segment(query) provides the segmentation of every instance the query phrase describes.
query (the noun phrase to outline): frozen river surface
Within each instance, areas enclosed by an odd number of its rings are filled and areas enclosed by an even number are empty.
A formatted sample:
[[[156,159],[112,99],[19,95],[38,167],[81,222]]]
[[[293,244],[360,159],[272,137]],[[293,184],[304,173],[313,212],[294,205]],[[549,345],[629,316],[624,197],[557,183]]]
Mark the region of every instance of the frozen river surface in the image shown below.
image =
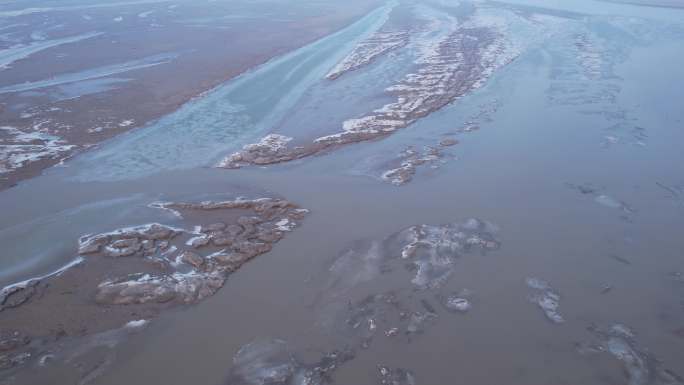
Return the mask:
[[[280,385],[311,384],[575,384],[684,385],[684,151],[684,67],[684,9],[589,1],[538,1],[482,2],[434,1],[390,1],[336,32],[257,67],[197,97],[171,113],[109,141],[0,194],[0,288],[0,342],[0,384],[125,383]],[[61,145],[47,135],[35,137],[16,129],[3,128],[18,147],[0,147],[0,161]],[[94,78],[119,72],[104,66],[86,77]],[[173,57],[153,57],[127,66],[150,65]],[[43,85],[26,83],[25,90]]]

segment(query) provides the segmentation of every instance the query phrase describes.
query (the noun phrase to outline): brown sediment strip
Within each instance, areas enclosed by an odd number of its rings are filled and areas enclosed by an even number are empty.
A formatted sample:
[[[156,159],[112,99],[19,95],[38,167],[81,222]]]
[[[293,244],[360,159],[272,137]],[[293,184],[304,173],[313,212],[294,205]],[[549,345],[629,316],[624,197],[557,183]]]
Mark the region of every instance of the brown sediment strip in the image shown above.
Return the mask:
[[[479,87],[489,78],[495,69],[513,60],[515,54],[506,53],[506,45],[502,34],[491,28],[479,27],[461,27],[438,43],[433,53],[423,59],[416,73],[406,75],[400,83],[386,90],[397,96],[396,101],[363,117],[346,121],[342,132],[320,137],[303,146],[287,147],[291,138],[276,134],[271,134],[265,137],[259,142],[244,146],[242,151],[235,152],[221,161],[216,167],[229,168],[239,168],[246,165],[264,165],[290,161],[319,153],[342,145],[381,138],[409,125],[422,118],[442,108],[470,91]]]
[[[180,305],[196,303],[218,291],[230,275],[251,259],[267,252],[290,231],[296,228],[308,211],[286,200],[277,198],[262,198],[190,203],[153,203],[152,207],[173,211],[186,222],[190,223],[195,227],[188,229],[157,223],[120,229],[111,232],[85,236],[80,239],[78,252],[81,257],[70,269],[10,286],[0,292],[0,370],[7,369],[38,359],[49,351],[53,354],[60,348],[54,343],[66,336],[86,336],[118,328],[128,323],[151,318],[166,309]]]

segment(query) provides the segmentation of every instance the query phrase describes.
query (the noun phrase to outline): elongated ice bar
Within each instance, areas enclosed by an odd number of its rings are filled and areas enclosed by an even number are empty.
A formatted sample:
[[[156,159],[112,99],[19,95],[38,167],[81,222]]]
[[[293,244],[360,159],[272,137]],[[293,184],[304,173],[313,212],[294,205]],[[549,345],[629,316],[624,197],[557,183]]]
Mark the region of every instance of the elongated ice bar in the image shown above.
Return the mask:
[[[9,68],[11,64],[19,60],[25,59],[31,55],[44,50],[66,44],[73,43],[88,39],[102,35],[100,32],[92,32],[58,39],[40,41],[25,45],[18,45],[0,51],[0,70]]]

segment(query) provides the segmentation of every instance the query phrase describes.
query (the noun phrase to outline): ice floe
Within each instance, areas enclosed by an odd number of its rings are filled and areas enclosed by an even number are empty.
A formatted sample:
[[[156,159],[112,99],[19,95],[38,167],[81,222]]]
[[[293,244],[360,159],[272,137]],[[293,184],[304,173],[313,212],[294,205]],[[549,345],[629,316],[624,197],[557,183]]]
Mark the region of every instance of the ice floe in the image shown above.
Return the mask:
[[[446,296],[439,296],[440,301],[446,310],[453,312],[464,313],[470,311],[472,307],[472,303],[470,298],[472,294],[470,290],[464,289],[460,291]]]
[[[344,363],[355,357],[351,351],[339,350],[324,354],[318,361],[310,364],[301,362],[285,341],[277,339],[263,339],[254,341],[240,348],[233,360],[233,366],[226,384],[230,385],[322,385],[332,383],[332,375],[337,368]]]
[[[217,164],[217,167],[228,168],[236,168],[238,164],[245,161],[245,154],[249,154],[249,160],[255,164],[266,164],[271,163],[272,158],[281,152],[286,156],[288,155],[287,148],[287,143],[293,139],[284,135],[274,134],[269,134],[256,143],[245,145],[242,151],[234,153],[224,159]]]
[[[388,170],[382,174],[382,179],[396,185],[402,185],[411,181],[416,172],[417,167],[426,164],[433,164],[436,166],[437,162],[441,160],[442,154],[438,148],[431,147],[427,147],[422,154],[419,153],[412,148],[408,148],[402,152],[401,156],[403,159],[399,167]]]
[[[578,344],[578,352],[585,354],[596,354],[607,353],[620,362],[626,376],[627,384],[632,385],[684,385],[684,379],[673,371],[665,367],[663,363],[642,347],[638,345],[635,331],[622,324],[614,324],[607,328],[600,328],[592,325],[588,330],[593,333],[596,339],[594,343]]]
[[[360,242],[346,250],[334,261],[329,271],[331,277],[329,290],[341,292],[360,283],[369,281],[383,272],[391,271],[398,265],[404,266],[412,275],[411,283],[418,289],[433,289],[441,286],[448,280],[456,267],[456,261],[462,255],[476,251],[483,253],[500,248],[500,243],[496,236],[498,229],[491,223],[473,218],[461,223],[455,223],[443,225],[418,225],[407,228],[391,235],[382,241]]]
[[[527,278],[525,281],[528,287],[534,291],[534,294],[530,295],[529,300],[533,303],[539,306],[547,318],[554,323],[562,323],[565,321],[559,311],[560,295],[545,281],[538,278]]]
[[[409,261],[414,264],[416,271],[411,283],[421,288],[435,288],[444,284],[450,277],[455,267],[456,258],[462,253],[477,249],[483,252],[498,249],[500,245],[499,241],[495,238],[496,228],[490,224],[474,218],[461,224],[453,224],[441,226],[424,225],[414,226],[400,232],[391,238],[391,243],[399,241],[402,246],[400,252],[401,258]]]
[[[405,369],[397,368],[392,368],[382,365],[378,365],[379,383],[382,385],[415,385],[416,383],[414,374],[410,371]]]
[[[566,183],[567,186],[572,189],[577,191],[582,194],[592,196],[595,203],[605,207],[618,210],[628,215],[631,214],[635,214],[636,210],[626,202],[619,200],[604,192],[601,188],[597,187],[590,183],[578,184]]]

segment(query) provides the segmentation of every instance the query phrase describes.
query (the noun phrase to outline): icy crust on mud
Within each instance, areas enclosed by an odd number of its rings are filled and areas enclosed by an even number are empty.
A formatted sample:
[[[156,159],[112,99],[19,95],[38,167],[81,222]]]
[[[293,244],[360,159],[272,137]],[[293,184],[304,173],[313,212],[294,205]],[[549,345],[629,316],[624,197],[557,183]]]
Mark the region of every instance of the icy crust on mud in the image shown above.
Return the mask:
[[[320,385],[332,383],[332,374],[342,364],[354,358],[353,352],[346,350],[336,350],[325,354],[317,361],[310,364],[304,363],[297,358],[286,341],[275,339],[255,340],[244,346],[238,351],[233,360],[233,365],[226,385]]]
[[[455,17],[444,14],[446,21],[427,14],[424,28],[419,28],[408,35],[411,42],[402,47],[416,53],[415,66],[417,71],[405,75],[401,81],[385,90],[388,95],[394,96],[396,100],[361,117],[345,121],[340,132],[320,137],[305,145],[289,147],[283,135],[270,134],[254,145],[248,145],[219,162],[217,167],[236,168],[247,165],[260,165],[278,163],[306,157],[336,146],[383,137],[409,125],[454,101],[458,98],[482,86],[497,69],[509,63],[519,55],[519,49],[505,35],[505,22],[476,12],[465,23],[459,24]]]
[[[250,163],[257,165],[275,163],[289,160],[289,151],[286,144],[291,141],[292,137],[276,134],[269,134],[256,143],[244,145],[242,151],[234,153],[220,161],[216,166],[222,168],[237,168],[234,166],[244,161],[246,155],[242,154],[249,154]]]
[[[499,249],[500,243],[494,236],[497,227],[474,218],[463,223],[440,226],[424,225],[413,226],[401,232],[390,238],[390,244],[401,245],[400,257],[405,260],[411,261],[416,269],[414,278],[410,281],[419,288],[435,288],[440,286],[448,280],[454,268],[455,259],[462,253],[476,249],[482,251]]]
[[[532,277],[525,280],[527,286],[535,292],[529,296],[529,300],[533,303],[539,306],[549,320],[554,323],[562,323],[565,321],[559,311],[560,303],[560,295],[553,289],[551,287],[549,283],[541,279]]]
[[[621,363],[628,385],[684,385],[684,379],[674,372],[664,367],[664,364],[637,343],[636,338],[636,333],[623,324],[614,324],[607,328],[592,326],[588,328],[595,338],[595,342],[578,344],[577,348],[580,353],[588,355],[597,354],[608,354]]]
[[[411,283],[418,289],[430,289],[440,287],[448,280],[455,269],[458,258],[466,254],[474,252],[484,253],[500,248],[500,242],[496,236],[498,230],[496,226],[488,222],[473,218],[463,222],[443,225],[430,225],[426,224],[411,226],[390,236],[382,241],[374,241],[357,245],[344,252],[334,261],[329,270],[331,277],[329,289],[333,291],[343,291],[360,283],[370,281],[382,273],[391,271],[395,265],[403,265],[412,276]]]
[[[399,167],[393,168],[388,170],[381,175],[381,178],[385,181],[397,186],[405,184],[411,181],[416,173],[418,167],[427,164],[432,166],[430,167],[438,167],[439,161],[441,160],[442,154],[438,148],[430,147],[421,153],[412,148],[405,149],[399,156],[403,158]]]
[[[443,152],[444,148],[452,146],[458,143],[456,139],[447,138],[440,141],[437,146],[425,146],[421,152],[410,146],[399,154],[399,159],[400,163],[397,167],[389,169],[381,174],[381,179],[396,186],[403,185],[412,181],[419,167],[423,166],[427,166],[433,169],[439,168],[442,164],[446,163],[446,159],[451,157]]]
[[[164,303],[171,301],[183,303],[192,303],[212,295],[222,287],[229,273],[234,272],[250,259],[271,250],[272,246],[297,225],[297,221],[305,215],[306,211],[287,201],[278,199],[262,198],[264,199],[192,203],[156,203],[152,206],[174,211],[180,215],[192,212],[210,212],[239,209],[252,211],[255,215],[241,215],[232,223],[228,221],[196,226],[192,231],[154,223],[147,225],[116,230],[112,232],[82,237],[80,241],[79,253],[83,255],[98,254],[104,257],[140,257],[162,266],[166,272],[162,274],[134,273],[130,275],[106,280],[97,286],[96,302],[104,304],[140,304],[150,302]],[[181,235],[189,237],[185,242],[177,244],[173,241]]]
[[[500,248],[500,243],[495,236],[498,231],[495,225],[473,218],[461,223],[442,225],[420,225],[412,226],[391,235],[382,241],[359,243],[341,254],[332,264],[328,271],[328,283],[320,300],[324,308],[329,307],[324,316],[323,324],[345,334],[350,344],[366,349],[376,337],[393,338],[397,336],[411,337],[419,335],[438,319],[438,306],[450,313],[464,314],[473,306],[473,294],[468,288],[449,293],[441,293],[442,289],[455,271],[458,257],[473,252],[485,253]],[[349,292],[364,283],[379,280],[381,274],[394,274],[406,276],[406,283],[417,296],[405,295],[407,285],[389,288],[379,293],[370,293],[358,301],[348,301]],[[336,301],[346,301],[344,306],[335,305]]]
[[[0,177],[4,174],[21,168],[31,163],[46,159],[55,159],[63,157],[71,151],[75,146],[66,144],[61,138],[53,135],[41,132],[25,132],[13,127],[6,127],[0,127]]]
[[[332,69],[326,76],[327,79],[332,80],[336,79],[346,73],[360,68],[368,64],[391,51],[398,49],[409,43],[409,31],[383,31],[381,30],[372,35],[372,36],[356,45],[353,50]]]

